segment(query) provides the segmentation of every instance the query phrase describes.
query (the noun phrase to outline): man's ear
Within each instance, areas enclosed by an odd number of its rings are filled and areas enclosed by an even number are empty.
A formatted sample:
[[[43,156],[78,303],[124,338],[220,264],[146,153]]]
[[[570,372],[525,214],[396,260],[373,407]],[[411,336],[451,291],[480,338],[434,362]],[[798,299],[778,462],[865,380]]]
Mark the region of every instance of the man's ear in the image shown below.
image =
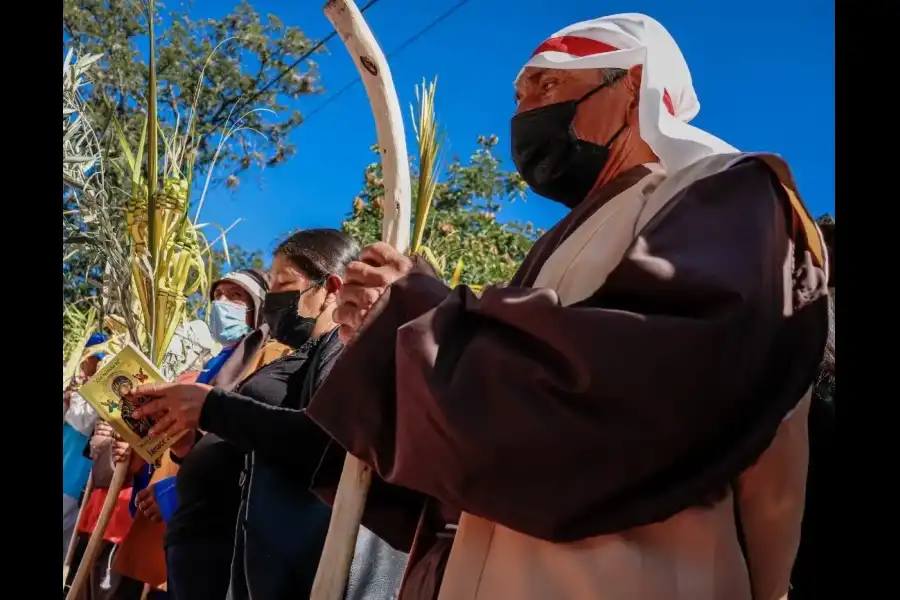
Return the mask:
[[[638,122],[639,118],[638,108],[640,99],[640,94],[643,65],[635,65],[628,70],[628,73],[624,79],[626,89],[631,97],[626,110],[626,121],[629,125],[636,126]]]
[[[343,282],[340,276],[334,274],[330,274],[325,281],[325,286],[326,293],[325,304],[335,303],[337,294],[339,293],[343,286]]]

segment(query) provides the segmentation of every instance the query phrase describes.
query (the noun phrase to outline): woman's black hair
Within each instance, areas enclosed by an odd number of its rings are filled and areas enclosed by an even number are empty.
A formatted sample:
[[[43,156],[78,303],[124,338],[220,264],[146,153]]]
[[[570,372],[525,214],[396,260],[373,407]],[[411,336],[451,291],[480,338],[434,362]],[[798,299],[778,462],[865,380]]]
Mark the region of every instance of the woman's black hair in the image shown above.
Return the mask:
[[[354,239],[339,230],[322,228],[298,231],[279,244],[274,252],[276,256],[284,256],[313,281],[321,281],[331,274],[342,275],[347,264],[358,258],[360,247]]]

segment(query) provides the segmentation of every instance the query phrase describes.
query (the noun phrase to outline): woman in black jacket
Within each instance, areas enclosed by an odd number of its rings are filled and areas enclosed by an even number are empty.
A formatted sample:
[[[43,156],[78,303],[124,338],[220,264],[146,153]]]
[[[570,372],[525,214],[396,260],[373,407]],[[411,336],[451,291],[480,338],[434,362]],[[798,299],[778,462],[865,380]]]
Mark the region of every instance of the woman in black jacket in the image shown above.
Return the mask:
[[[304,410],[316,388],[327,375],[342,348],[332,314],[344,267],[358,255],[359,247],[350,237],[332,228],[300,231],[278,246],[272,265],[270,286],[262,313],[274,339],[293,348],[295,352],[272,362],[250,375],[232,393],[198,383],[176,383],[140,389],[136,393],[157,398],[141,407],[139,416],[152,415],[158,419],[153,435],[168,434],[197,429],[218,436],[249,455],[242,479],[242,496],[238,519],[229,599],[265,600],[308,597],[329,524],[330,509],[309,491],[310,481],[330,438],[305,416]]]

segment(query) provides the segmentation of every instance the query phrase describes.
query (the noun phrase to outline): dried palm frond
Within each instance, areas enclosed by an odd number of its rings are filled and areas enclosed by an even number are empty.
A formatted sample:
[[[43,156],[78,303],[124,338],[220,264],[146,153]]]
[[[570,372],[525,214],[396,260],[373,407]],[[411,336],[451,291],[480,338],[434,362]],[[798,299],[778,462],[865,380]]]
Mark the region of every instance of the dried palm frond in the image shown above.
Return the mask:
[[[126,316],[126,325],[133,334],[137,328],[137,323],[124,308],[131,306],[129,244],[124,232],[124,213],[122,209],[122,196],[115,193],[106,178],[103,147],[80,91],[87,85],[90,68],[100,57],[96,55],[88,55],[75,59],[71,49],[64,58],[63,81],[63,234],[64,262],[77,254],[83,258],[88,274],[95,271],[103,273],[102,282],[97,284],[100,302],[98,308],[103,313],[115,312]]]
[[[188,215],[193,170],[199,141],[196,137],[194,113],[203,79],[202,72],[189,117],[182,132],[180,117],[176,117],[175,129],[168,136],[159,122],[156,95],[156,51],[153,20],[154,1],[148,0],[146,4],[149,27],[149,83],[146,127],[135,152],[130,148],[122,126],[113,118],[113,123],[131,179],[131,192],[127,209],[128,234],[132,241],[130,276],[143,326],[141,343],[154,364],[161,365],[177,329],[186,322],[189,297],[197,293],[206,296],[211,275],[210,252],[215,243],[222,243],[228,261],[227,230],[218,227],[220,234],[210,243],[201,230],[214,224],[199,224],[199,217],[219,154],[230,138],[245,131],[258,132],[244,125],[249,114],[267,109],[255,109],[235,119],[229,114],[228,124],[222,133],[192,220]],[[229,39],[214,48],[213,53]]]
[[[74,305],[65,306],[63,315],[64,323],[64,354],[65,360],[63,368],[63,392],[66,389],[76,374],[85,357],[85,347],[91,335],[96,331],[97,321],[97,312],[95,307],[91,307],[84,311],[80,310]],[[92,347],[92,352],[97,352]]]
[[[413,107],[410,108],[419,151],[415,211],[412,241],[410,247],[410,255],[420,251],[428,216],[432,203],[436,187],[440,165],[439,157],[443,134],[440,130],[435,116],[434,105],[437,78],[427,86],[423,78],[422,87],[416,86],[415,91],[419,109],[417,119]]]
[[[464,264],[462,258],[460,258],[457,263],[456,267],[449,282],[449,286],[451,289],[456,287],[459,285]]]
[[[419,254],[434,268],[438,275],[443,277],[447,265],[448,255],[438,256],[431,247],[423,243],[429,213],[432,206],[440,170],[440,157],[444,134],[437,122],[434,111],[437,77],[429,85],[423,80],[421,87],[416,86],[415,91],[418,104],[418,116],[413,106],[410,107],[414,129],[417,139],[419,152],[417,185],[415,189],[415,212],[410,250],[410,255]],[[460,258],[451,277],[450,287],[456,287],[460,281],[464,262]]]
[[[147,118],[136,152],[132,151],[115,111],[111,111],[111,125],[119,142],[131,184],[130,193],[121,191],[125,198],[118,213],[127,251],[114,258],[106,256],[106,268],[110,281],[127,282],[123,287],[134,290],[134,294],[120,298],[119,307],[132,341],[144,349],[157,368],[166,364],[167,351],[179,327],[186,322],[188,297],[198,292],[205,295],[208,283],[208,254],[211,247],[198,224],[199,214],[219,152],[229,137],[246,129],[241,118],[227,127],[221,139],[198,204],[198,212],[193,221],[188,217],[191,178],[198,145],[194,134],[193,120],[196,98],[184,134],[179,131],[180,120],[176,118],[175,130],[168,138],[158,120],[155,23],[155,0],[143,0],[148,25],[149,63]],[[105,503],[67,598],[74,600],[80,593],[99,550],[99,544],[113,509],[114,503]],[[74,155],[78,160],[64,161],[64,181],[66,164],[81,164],[82,174],[93,168],[102,173],[103,164],[97,143],[94,158]],[[129,464],[126,460],[117,466],[108,496],[113,499],[121,488]],[[70,186],[80,194],[88,195],[80,181],[73,180]],[[114,293],[110,286],[104,288],[104,293]],[[164,149],[160,163],[160,140]],[[220,238],[226,245],[224,229]],[[201,74],[198,91],[204,80]]]

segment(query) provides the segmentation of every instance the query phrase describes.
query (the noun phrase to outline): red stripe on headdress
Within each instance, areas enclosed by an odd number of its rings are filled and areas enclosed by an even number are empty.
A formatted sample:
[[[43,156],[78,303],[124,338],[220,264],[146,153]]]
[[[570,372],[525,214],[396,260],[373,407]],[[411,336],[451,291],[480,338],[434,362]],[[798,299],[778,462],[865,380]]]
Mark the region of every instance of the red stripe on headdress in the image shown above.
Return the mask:
[[[666,108],[670,115],[675,116],[675,112],[673,103],[668,91],[664,89],[663,102]]]
[[[561,36],[546,40],[533,52],[532,57],[545,52],[560,52],[581,58],[620,50],[606,43],[588,38],[573,36]],[[663,102],[670,115],[675,116],[674,104],[668,91],[664,89]]]
[[[572,36],[561,36],[546,40],[533,52],[532,57],[544,52],[552,51],[565,53],[573,56],[582,57],[605,53],[620,50],[608,44],[588,38]]]

